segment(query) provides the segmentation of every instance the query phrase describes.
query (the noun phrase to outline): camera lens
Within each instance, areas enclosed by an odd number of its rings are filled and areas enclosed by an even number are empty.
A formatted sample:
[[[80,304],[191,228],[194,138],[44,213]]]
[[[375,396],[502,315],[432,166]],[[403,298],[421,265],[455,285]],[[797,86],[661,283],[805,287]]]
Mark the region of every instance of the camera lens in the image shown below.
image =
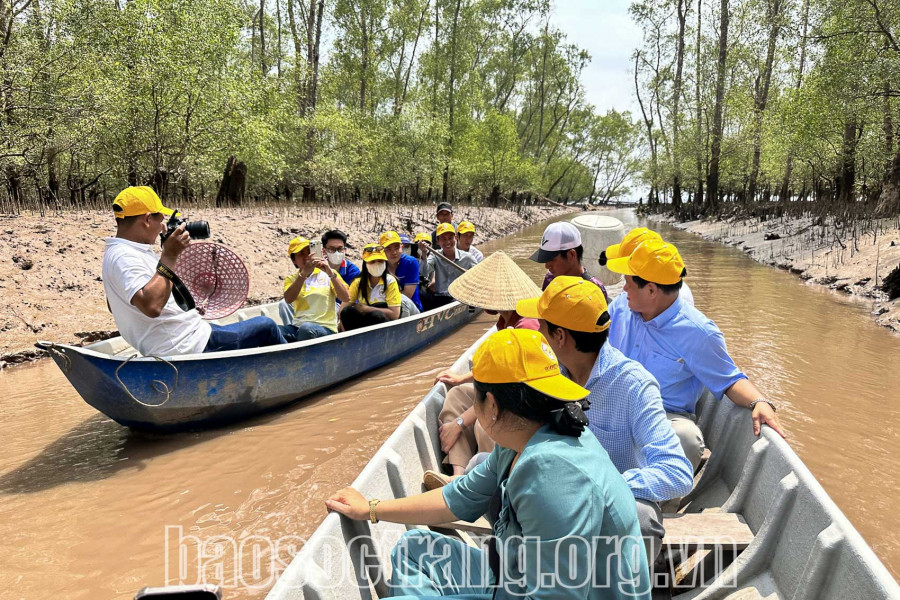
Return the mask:
[[[205,239],[210,237],[210,229],[207,221],[192,221],[185,224],[185,229],[190,235],[191,239]]]

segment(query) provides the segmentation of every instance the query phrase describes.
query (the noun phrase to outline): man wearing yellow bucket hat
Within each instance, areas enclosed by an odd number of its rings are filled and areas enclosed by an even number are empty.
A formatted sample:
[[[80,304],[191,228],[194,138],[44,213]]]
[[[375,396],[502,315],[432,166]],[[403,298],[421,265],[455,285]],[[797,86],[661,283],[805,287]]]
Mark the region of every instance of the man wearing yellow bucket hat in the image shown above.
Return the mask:
[[[660,549],[664,531],[659,503],[683,497],[689,493],[693,484],[693,471],[665,414],[658,384],[650,373],[637,362],[629,359],[607,343],[610,317],[604,295],[594,284],[579,277],[561,276],[555,278],[538,298],[520,301],[516,308],[521,315],[540,319],[541,331],[564,367],[564,373],[577,383],[590,391],[590,407],[587,413],[591,429],[628,485],[635,499],[641,528],[650,562],[654,561]]]
[[[178,257],[191,241],[183,223],[162,243],[162,253],[158,256],[153,248],[157,239],[168,230],[164,218],[174,212],[163,204],[152,188],[145,186],[124,188],[115,198],[112,205],[117,227],[116,236],[106,239],[102,270],[102,277],[109,308],[123,338],[144,356],[170,356],[256,347],[286,342],[276,323],[267,317],[257,317],[229,325],[212,325],[203,319],[195,309],[183,310],[172,295],[176,282],[180,282],[174,270]]]
[[[585,389],[561,375],[555,355],[537,331],[507,329],[495,333],[485,340],[473,356],[477,418],[497,445],[486,460],[469,473],[440,488],[407,498],[368,499],[351,487],[339,491],[326,499],[326,507],[354,519],[435,526],[461,519],[473,521],[497,507],[492,514],[495,540],[485,561],[482,550],[431,530],[413,529],[404,534],[392,553],[391,596],[477,598],[506,597],[650,600],[650,585],[646,554],[640,550],[640,531],[633,499],[625,483],[591,431],[577,428],[578,401],[588,395]]]
[[[737,366],[728,354],[722,333],[714,323],[694,307],[683,300],[678,294],[687,271],[676,247],[659,239],[652,239],[637,245],[630,255],[607,260],[607,269],[625,275],[624,293],[615,299],[610,306],[611,319],[610,343],[628,357],[641,363],[659,382],[664,406],[688,458],[696,470],[705,447],[702,434],[696,423],[696,405],[703,391],[708,389],[718,401],[725,395],[735,404],[751,409],[754,434],[759,435],[762,424],[767,424],[781,435],[785,435],[776,415],[774,403],[766,399]]]

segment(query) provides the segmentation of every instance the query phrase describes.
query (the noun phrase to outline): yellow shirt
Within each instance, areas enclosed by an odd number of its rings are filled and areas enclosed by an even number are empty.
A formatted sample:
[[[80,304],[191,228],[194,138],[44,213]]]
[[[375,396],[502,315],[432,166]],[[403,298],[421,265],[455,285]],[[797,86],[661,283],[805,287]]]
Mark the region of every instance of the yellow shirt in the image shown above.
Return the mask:
[[[333,332],[337,332],[336,299],[336,294],[333,282],[326,273],[316,268],[306,280],[293,304],[294,314],[293,325],[298,326],[305,322],[311,322],[325,327]],[[285,291],[299,278],[299,272],[294,272],[286,277],[284,284]]]
[[[390,307],[401,306],[401,295],[397,279],[388,273],[387,278],[388,283],[386,292],[384,286],[379,279],[379,283],[369,290],[369,300],[367,303],[364,295],[360,292],[360,283],[363,278],[362,275],[356,278],[352,283],[349,290],[350,303],[366,303],[370,306],[377,303],[385,303]]]

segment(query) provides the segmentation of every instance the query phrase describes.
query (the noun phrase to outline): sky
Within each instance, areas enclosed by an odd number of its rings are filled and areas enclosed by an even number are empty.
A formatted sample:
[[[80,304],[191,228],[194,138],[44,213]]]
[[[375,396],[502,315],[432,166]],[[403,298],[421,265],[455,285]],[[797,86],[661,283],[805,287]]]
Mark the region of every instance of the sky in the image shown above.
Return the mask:
[[[555,0],[553,22],[566,34],[569,41],[588,51],[591,56],[591,62],[586,68],[581,79],[585,87],[587,101],[595,106],[601,114],[610,109],[629,110],[634,117],[638,110],[634,90],[631,57],[633,50],[639,46],[641,41],[641,30],[629,19],[628,10],[631,0]]]

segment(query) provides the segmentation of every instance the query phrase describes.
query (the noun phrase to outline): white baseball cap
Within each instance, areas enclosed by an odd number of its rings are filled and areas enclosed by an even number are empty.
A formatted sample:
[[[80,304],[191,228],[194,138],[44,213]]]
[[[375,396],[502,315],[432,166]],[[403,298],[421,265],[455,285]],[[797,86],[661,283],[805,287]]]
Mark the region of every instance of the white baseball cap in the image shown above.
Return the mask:
[[[582,245],[581,235],[578,229],[570,222],[563,221],[550,224],[545,230],[543,234],[539,250],[534,253],[529,259],[539,263],[545,263],[556,257],[559,253],[576,248]]]

